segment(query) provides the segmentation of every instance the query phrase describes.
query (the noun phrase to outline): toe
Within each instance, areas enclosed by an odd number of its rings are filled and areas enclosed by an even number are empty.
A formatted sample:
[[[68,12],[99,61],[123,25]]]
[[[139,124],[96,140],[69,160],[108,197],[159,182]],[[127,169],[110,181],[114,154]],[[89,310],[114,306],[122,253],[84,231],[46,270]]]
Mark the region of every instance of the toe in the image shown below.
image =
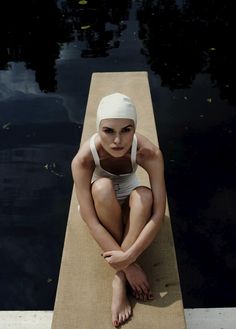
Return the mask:
[[[112,322],[113,326],[118,327],[119,326],[119,322],[118,317],[116,317],[112,319]]]
[[[131,315],[131,310],[129,309],[131,308],[127,309],[125,319],[127,321]]]
[[[121,313],[119,316],[119,323],[120,325],[123,324],[124,320],[123,322],[123,315]]]
[[[149,292],[148,298],[149,300],[153,300],[154,298],[154,296],[152,292]]]

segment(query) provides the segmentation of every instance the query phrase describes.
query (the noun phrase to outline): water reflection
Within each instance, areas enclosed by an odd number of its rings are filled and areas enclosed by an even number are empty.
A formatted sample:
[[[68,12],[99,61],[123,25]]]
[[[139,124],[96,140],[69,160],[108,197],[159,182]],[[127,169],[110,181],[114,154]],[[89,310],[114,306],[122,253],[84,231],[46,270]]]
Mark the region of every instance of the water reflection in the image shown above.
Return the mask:
[[[222,4],[217,1],[206,2],[202,1],[177,1],[173,0],[161,1],[138,1],[140,8],[137,13],[140,24],[139,36],[143,42],[143,52],[146,56],[152,70],[158,74],[161,78],[163,86],[167,86],[172,90],[179,88],[189,88],[199,72],[210,73],[212,82],[220,87],[222,99],[229,99],[234,105],[235,73],[235,67],[234,63],[235,53],[233,45],[235,22],[232,12],[232,2],[228,0]],[[62,44],[76,39],[81,46],[80,55],[85,58],[105,57],[109,55],[109,50],[119,47],[121,34],[125,28],[131,1],[80,1],[74,0],[58,1],[58,7],[54,0],[45,1],[5,2],[1,3],[0,36],[1,40],[0,57],[0,69],[8,69],[10,61],[24,61],[27,68],[35,71],[35,77],[42,91],[47,92],[55,91],[57,87],[55,62],[59,57]],[[10,10],[14,6],[14,11]]]
[[[81,57],[87,58],[102,57],[108,56],[108,50],[119,47],[119,38],[122,32],[125,28],[124,20],[128,17],[128,8],[131,2],[132,1],[77,1],[69,0],[63,3],[64,14],[67,19],[71,21],[73,30],[78,41],[84,44],[84,47],[81,51]]]
[[[153,71],[160,75],[162,82],[162,86],[166,86],[172,90],[192,87],[191,86],[197,74],[201,72],[210,74],[212,82],[220,88],[222,98],[230,100],[231,103],[235,104],[235,88],[236,80],[234,59],[236,54],[232,41],[234,37],[235,24],[235,20],[232,14],[232,1],[225,1],[223,4],[217,1],[206,2],[204,1],[185,1],[182,10],[177,6],[174,0],[166,1],[143,1],[140,9],[138,13],[140,24],[140,37],[143,41],[145,54]]]
[[[60,42],[64,42],[69,41],[69,33],[67,33],[66,23],[61,12],[57,7],[55,1],[51,0],[46,0],[42,1],[25,1],[21,2],[17,1],[5,1],[1,3],[0,30],[1,48],[0,69],[8,68],[9,61],[24,61],[27,68],[35,71],[35,78],[43,92],[55,91],[56,87],[55,70],[55,60],[58,58],[60,49]]]
[[[236,159],[234,154],[235,136],[235,52],[233,48],[234,26],[232,2],[228,0],[223,2],[196,0],[139,1],[69,0],[14,1],[1,3],[0,18],[0,188],[1,214],[0,247],[2,267],[0,278],[2,296],[0,309],[49,309],[53,307],[72,184],[70,162],[78,146],[91,74],[95,71],[121,71],[148,70],[158,125],[159,140],[165,156],[167,187],[180,269],[185,307],[232,306],[235,299],[232,287],[236,271],[235,254],[233,246],[236,229],[234,222],[235,176]]]
[[[27,1],[22,3],[18,1],[8,2],[1,3],[0,30],[1,47],[0,50],[0,69],[10,69],[9,61],[22,61],[26,63],[26,68],[31,69],[35,71],[35,78],[38,83],[41,90],[45,92],[54,92],[57,88],[55,60],[59,58],[61,46],[64,43],[75,40],[82,44],[81,57],[86,58],[103,57],[108,56],[108,50],[119,47],[119,38],[125,27],[124,21],[127,17],[131,1],[76,1],[78,0],[59,1],[59,8],[54,0],[34,1]]]

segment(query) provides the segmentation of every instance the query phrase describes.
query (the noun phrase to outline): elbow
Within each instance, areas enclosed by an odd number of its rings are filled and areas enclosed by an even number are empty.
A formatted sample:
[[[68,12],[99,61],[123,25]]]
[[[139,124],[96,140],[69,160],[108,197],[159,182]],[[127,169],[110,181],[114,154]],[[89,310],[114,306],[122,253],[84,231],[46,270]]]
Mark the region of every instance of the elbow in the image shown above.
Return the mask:
[[[72,174],[77,171],[75,170],[78,169],[79,165],[79,162],[77,157],[74,157],[71,162],[71,168]]]
[[[77,167],[76,162],[76,161],[74,158],[71,163],[71,171],[73,179],[74,179],[76,170],[76,165]]]
[[[153,220],[156,231],[159,231],[159,229],[162,225],[165,219],[165,212],[161,211],[161,212],[158,211],[156,212],[152,215],[152,220]]]

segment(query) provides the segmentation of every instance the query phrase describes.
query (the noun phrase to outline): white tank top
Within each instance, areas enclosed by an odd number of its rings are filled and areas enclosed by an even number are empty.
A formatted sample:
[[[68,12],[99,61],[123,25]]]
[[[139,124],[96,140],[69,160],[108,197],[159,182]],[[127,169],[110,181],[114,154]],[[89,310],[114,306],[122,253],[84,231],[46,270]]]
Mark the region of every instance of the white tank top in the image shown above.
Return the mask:
[[[141,185],[135,174],[137,167],[136,159],[137,147],[137,138],[135,134],[134,136],[131,148],[131,156],[132,172],[123,174],[114,174],[102,168],[100,164],[100,159],[96,147],[95,143],[95,139],[97,135],[97,133],[91,137],[90,142],[90,147],[93,157],[96,166],[94,171],[91,183],[98,179],[102,177],[110,178],[112,180],[114,189],[116,194],[116,197],[122,206],[123,203],[133,190]]]

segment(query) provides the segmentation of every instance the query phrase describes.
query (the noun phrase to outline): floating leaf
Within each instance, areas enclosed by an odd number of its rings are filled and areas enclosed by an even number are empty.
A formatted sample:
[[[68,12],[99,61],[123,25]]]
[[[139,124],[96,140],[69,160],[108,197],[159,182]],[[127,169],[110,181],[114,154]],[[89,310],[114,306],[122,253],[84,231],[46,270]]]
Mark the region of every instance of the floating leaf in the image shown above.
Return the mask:
[[[84,30],[88,29],[92,26],[91,25],[87,25],[85,26],[81,26],[81,29]]]
[[[2,126],[2,128],[7,130],[10,129],[11,124],[12,123],[8,122]]]
[[[86,5],[88,1],[84,0],[80,0],[79,3],[81,5]]]
[[[59,177],[63,177],[64,176],[63,173],[58,172],[56,163],[54,162],[50,164],[46,164],[45,163],[44,168],[47,170],[52,174]]]

